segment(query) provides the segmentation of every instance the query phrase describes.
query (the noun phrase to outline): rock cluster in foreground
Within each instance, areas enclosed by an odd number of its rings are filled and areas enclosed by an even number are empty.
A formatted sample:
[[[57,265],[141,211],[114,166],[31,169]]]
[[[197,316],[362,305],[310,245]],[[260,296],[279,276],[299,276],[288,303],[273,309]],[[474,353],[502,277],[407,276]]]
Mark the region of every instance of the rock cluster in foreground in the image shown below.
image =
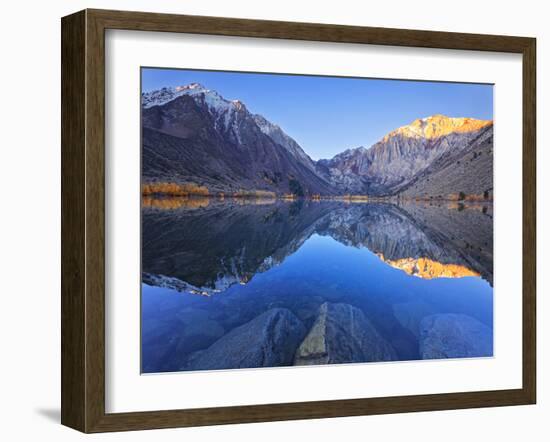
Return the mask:
[[[304,325],[290,310],[282,308],[275,308],[269,310],[250,321],[234,329],[218,340],[207,349],[194,354],[188,364],[187,370],[207,370],[283,366],[292,365],[295,352],[306,333]]]
[[[477,320],[469,316],[461,314],[436,314],[425,317],[420,324],[420,354],[423,359],[430,359],[476,357],[488,357],[493,355],[493,333],[491,329]]]
[[[397,359],[397,355],[392,347],[377,331],[371,323],[360,310],[348,304],[323,303],[320,308],[319,315],[307,336],[298,348],[294,361],[295,365],[310,365],[382,361],[388,361]]]
[[[377,330],[361,310],[349,304],[324,302],[319,308],[319,312],[309,332],[295,314],[285,308],[273,308],[229,332],[214,342],[209,348],[192,353],[182,370],[201,370],[314,365],[390,361],[399,360],[396,350]],[[416,318],[409,318],[407,325],[413,329],[418,328],[419,355],[421,359],[436,359],[493,356],[493,336],[492,329],[472,317],[462,314],[429,314],[425,317],[420,310]]]

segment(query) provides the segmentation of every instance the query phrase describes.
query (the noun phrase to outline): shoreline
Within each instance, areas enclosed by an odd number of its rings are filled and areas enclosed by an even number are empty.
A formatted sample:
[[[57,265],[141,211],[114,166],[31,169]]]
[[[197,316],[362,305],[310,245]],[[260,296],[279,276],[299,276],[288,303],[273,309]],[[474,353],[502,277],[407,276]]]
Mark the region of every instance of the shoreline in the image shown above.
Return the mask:
[[[228,200],[255,200],[294,201],[309,201],[316,202],[325,201],[348,202],[369,202],[378,203],[383,202],[398,203],[403,202],[436,203],[438,202],[464,204],[493,204],[495,200],[491,199],[463,198],[465,199],[448,198],[404,197],[390,196],[385,197],[373,196],[369,197],[360,195],[342,196],[316,196],[312,197],[308,196],[266,195],[243,194],[231,195],[197,194],[189,194],[151,193],[142,193],[142,199],[161,199],[208,199],[221,201]]]

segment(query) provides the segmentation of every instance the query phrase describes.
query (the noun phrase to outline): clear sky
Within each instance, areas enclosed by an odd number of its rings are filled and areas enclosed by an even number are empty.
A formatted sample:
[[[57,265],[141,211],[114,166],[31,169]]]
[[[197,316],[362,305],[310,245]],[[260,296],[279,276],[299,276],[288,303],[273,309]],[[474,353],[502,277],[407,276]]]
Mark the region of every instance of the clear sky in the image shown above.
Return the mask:
[[[493,85],[352,78],[204,71],[194,70],[143,68],[142,73],[142,90],[146,92],[164,87],[200,83],[207,88],[215,90],[225,98],[242,100],[251,112],[261,114],[270,121],[277,124],[289,135],[294,138],[313,159],[330,158],[346,149],[362,146],[369,147],[389,132],[414,120],[436,114],[441,114],[453,117],[469,117],[483,119],[493,119]]]

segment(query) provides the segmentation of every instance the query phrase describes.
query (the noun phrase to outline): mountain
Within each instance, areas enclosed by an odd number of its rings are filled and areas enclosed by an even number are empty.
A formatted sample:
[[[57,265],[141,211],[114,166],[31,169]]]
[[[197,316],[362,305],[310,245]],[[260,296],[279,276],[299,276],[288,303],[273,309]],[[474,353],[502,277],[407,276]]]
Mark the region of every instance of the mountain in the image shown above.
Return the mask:
[[[461,192],[466,199],[493,199],[493,126],[489,125],[478,131],[478,135],[464,148],[457,151],[452,151],[444,153],[427,168],[400,190],[400,195],[406,198],[417,198],[428,199],[432,198],[445,199],[459,199]]]
[[[389,133],[370,148],[360,147],[346,150],[332,158],[313,161],[295,140],[285,133],[282,128],[260,115],[250,112],[244,103],[238,100],[227,100],[218,93],[197,83],[184,86],[168,87],[142,94],[142,175],[144,184],[157,183],[195,184],[206,187],[211,194],[290,194],[305,196],[319,194],[326,196],[348,194],[430,199],[492,199],[492,171],[493,125],[492,121],[434,115],[416,120]]]
[[[317,173],[315,164],[296,142],[278,127],[259,115],[251,114],[243,103],[237,100],[231,101],[197,83],[186,86],[167,88],[142,94],[142,176],[145,183],[165,182],[186,183],[192,182],[198,185],[207,187],[211,193],[259,192],[292,193],[298,195],[322,194],[327,195],[336,194],[336,189],[323,176]]]
[[[329,160],[320,160],[317,165],[321,173],[338,188],[347,193],[377,195],[394,195],[407,188],[406,196],[417,196],[415,189],[410,187],[411,183],[420,179],[420,175],[427,177],[428,172],[434,173],[444,169],[448,172],[453,170],[452,161],[460,161],[460,157],[484,145],[489,148],[484,158],[491,161],[486,161],[486,166],[492,166],[492,136],[493,126],[492,121],[480,120],[469,118],[453,118],[440,115],[436,115],[425,118],[418,119],[410,124],[392,131],[369,149],[363,147],[347,150]],[[471,182],[470,190],[475,193],[484,193],[489,185],[492,191],[492,183],[483,182],[482,172],[487,172],[487,167],[480,167],[479,174],[473,173],[463,166],[459,173],[454,173],[463,177],[445,188],[445,194],[462,192],[463,182]],[[416,188],[426,194],[433,193],[431,187],[426,185]],[[492,177],[492,171],[487,174]]]
[[[306,154],[298,143],[284,132],[279,126],[270,122],[262,116],[258,114],[253,115],[254,120],[262,132],[267,135],[273,140],[284,147],[299,161],[303,162],[303,164],[309,167],[312,171],[316,172],[316,163]]]

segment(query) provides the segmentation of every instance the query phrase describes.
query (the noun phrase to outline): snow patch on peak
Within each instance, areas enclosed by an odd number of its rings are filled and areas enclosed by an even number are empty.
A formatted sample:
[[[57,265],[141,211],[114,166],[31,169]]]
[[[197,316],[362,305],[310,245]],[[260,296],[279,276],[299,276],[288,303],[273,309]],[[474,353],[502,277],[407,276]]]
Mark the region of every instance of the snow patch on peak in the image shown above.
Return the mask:
[[[185,90],[194,90],[199,89],[206,90],[206,89],[202,84],[198,83],[192,83],[188,85],[178,86],[176,86],[175,89],[177,92]]]
[[[191,83],[174,87],[165,87],[161,89],[142,93],[142,107],[147,108],[164,105],[184,95],[190,96],[196,99],[203,99],[209,106],[215,110],[227,110],[236,104],[225,99],[217,92],[209,89],[199,83]]]
[[[214,118],[216,127],[226,130],[234,130],[235,122],[235,113],[246,110],[245,104],[238,100],[227,100],[214,90],[209,89],[199,83],[190,83],[190,84],[173,87],[165,87],[158,90],[142,93],[142,107],[145,109],[157,106],[162,106],[184,95],[191,97],[198,103],[205,106]],[[236,132],[235,137],[239,138]]]
[[[252,117],[257,125],[263,133],[270,136],[272,134],[276,131],[278,131],[282,129],[277,125],[267,120],[266,118],[259,114],[254,114]]]
[[[294,139],[289,136],[277,125],[269,121],[261,115],[250,113],[244,103],[238,99],[227,100],[214,90],[208,89],[200,83],[189,83],[191,84],[172,87],[165,87],[158,90],[142,93],[142,107],[146,109],[156,106],[162,106],[184,95],[193,98],[197,104],[207,108],[213,118],[216,129],[232,133],[237,143],[242,144],[240,124],[243,118],[252,118],[261,132],[286,149],[294,156],[303,161],[310,169],[315,170],[315,164]]]
[[[246,106],[245,105],[242,101],[238,100],[231,100],[231,102],[235,109],[240,110],[246,110]]]

